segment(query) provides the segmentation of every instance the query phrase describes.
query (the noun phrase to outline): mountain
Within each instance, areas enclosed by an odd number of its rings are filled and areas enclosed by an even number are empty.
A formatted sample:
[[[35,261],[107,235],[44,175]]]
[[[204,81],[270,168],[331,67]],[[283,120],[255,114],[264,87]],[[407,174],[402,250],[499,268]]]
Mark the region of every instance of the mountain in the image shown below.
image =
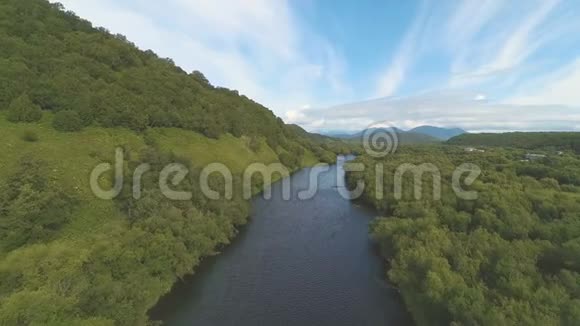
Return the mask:
[[[352,138],[356,133],[357,132],[338,130],[333,130],[331,131],[325,131],[321,133],[324,135],[330,137],[341,139],[347,139]]]
[[[407,131],[394,127],[388,128],[395,131],[400,137],[400,138],[405,140],[406,143],[425,143],[441,141],[445,141],[456,136],[467,133],[465,130],[458,128],[443,128],[431,126],[421,126]],[[325,135],[341,139],[347,139],[360,138],[366,131],[355,132],[356,133],[344,131],[328,131],[324,133]]]
[[[393,127],[389,128],[372,128],[366,129],[362,131],[354,133],[350,133],[345,131],[341,131],[325,132],[324,135],[331,137],[346,140],[352,143],[354,142],[361,143],[363,135],[367,133],[374,133],[383,130],[389,132],[393,132],[393,131],[397,134],[397,138],[400,144],[421,144],[436,143],[441,141],[441,139],[427,134],[417,132],[409,131],[405,131],[399,128]]]
[[[360,132],[352,135],[347,138],[351,141],[355,141],[359,143],[363,143],[363,137],[367,134],[374,134],[383,132],[386,133],[396,133],[398,143],[402,145],[419,144],[423,144],[436,143],[441,141],[434,137],[424,134],[411,132],[407,132],[401,129],[394,127],[389,128],[370,128]]]
[[[445,128],[430,126],[422,126],[411,129],[407,132],[418,133],[428,135],[439,139],[445,141],[453,137],[468,133],[464,130],[459,128]]]
[[[398,135],[400,135],[406,133],[404,130],[394,127],[390,127],[386,128],[369,128],[354,134],[349,137],[350,138],[360,138],[369,133],[384,132],[394,132]]]

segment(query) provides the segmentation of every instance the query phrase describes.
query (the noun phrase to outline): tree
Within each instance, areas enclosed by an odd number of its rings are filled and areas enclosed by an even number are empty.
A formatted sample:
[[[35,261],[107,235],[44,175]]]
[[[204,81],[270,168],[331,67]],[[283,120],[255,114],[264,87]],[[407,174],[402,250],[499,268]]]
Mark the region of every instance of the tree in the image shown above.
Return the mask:
[[[66,132],[72,132],[79,131],[83,129],[83,122],[78,113],[74,111],[61,111],[55,114],[53,122],[53,126],[56,130]]]
[[[22,51],[26,46],[26,41],[19,39],[10,39],[2,38],[3,45],[0,50],[0,78],[0,110],[4,110],[8,108],[11,102],[28,89],[29,83],[35,80],[34,75],[26,64],[19,60],[17,55],[14,58],[14,52]],[[4,58],[11,58],[9,59],[2,59]]]
[[[196,70],[191,73],[191,75],[196,81],[200,82],[203,86],[210,87],[211,87],[211,85],[209,81],[205,76],[204,74],[199,71]]]
[[[0,190],[0,249],[11,250],[32,242],[42,241],[49,237],[67,222],[75,204],[76,200],[48,180],[45,163],[37,159],[26,156],[19,160],[19,170],[9,178]]]
[[[259,152],[259,151],[261,148],[261,144],[260,140],[256,137],[251,137],[249,144],[249,148],[255,153]]]
[[[299,157],[295,156],[292,155],[286,152],[282,152],[279,156],[280,162],[288,168],[292,170],[299,166],[300,164]]]
[[[8,112],[7,119],[12,122],[35,122],[39,121],[42,117],[42,112],[39,106],[33,103],[27,95],[24,94],[19,97],[13,100],[9,108]]]

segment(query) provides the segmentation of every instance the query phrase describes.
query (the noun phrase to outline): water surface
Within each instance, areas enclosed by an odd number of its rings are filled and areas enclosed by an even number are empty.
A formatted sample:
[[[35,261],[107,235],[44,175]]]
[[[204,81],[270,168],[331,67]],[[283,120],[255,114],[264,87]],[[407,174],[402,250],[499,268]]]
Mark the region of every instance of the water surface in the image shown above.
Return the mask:
[[[260,196],[253,200],[253,210],[252,219],[230,246],[221,254],[204,262],[197,271],[196,275],[177,284],[172,292],[153,309],[151,317],[156,320],[162,320],[168,325],[232,326],[281,325],[330,325],[334,326],[373,325],[407,325],[411,323],[397,292],[384,281],[385,275],[382,260],[377,256],[368,236],[368,224],[374,216],[373,212],[344,199],[338,192],[337,178],[344,178],[343,160],[339,159],[339,163],[319,176],[319,190],[314,198],[307,200],[298,200],[297,193],[308,188],[310,169],[305,169],[291,176],[292,200],[282,200],[282,182],[272,185],[273,194],[271,199],[266,200]]]

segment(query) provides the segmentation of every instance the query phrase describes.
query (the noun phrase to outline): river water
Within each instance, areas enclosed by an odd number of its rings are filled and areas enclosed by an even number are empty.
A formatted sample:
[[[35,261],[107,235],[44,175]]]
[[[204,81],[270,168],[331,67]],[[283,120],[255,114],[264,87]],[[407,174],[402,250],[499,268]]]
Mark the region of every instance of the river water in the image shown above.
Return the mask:
[[[318,176],[319,190],[311,200],[299,200],[296,193],[309,188],[311,169],[305,169],[290,177],[292,200],[284,200],[282,194],[282,182],[272,185],[272,198],[267,200],[260,196],[253,200],[252,219],[230,246],[221,254],[205,261],[194,276],[179,283],[151,312],[151,319],[161,320],[167,325],[232,326],[285,325],[310,326],[411,325],[410,319],[398,293],[386,283],[383,261],[377,256],[368,236],[368,224],[374,216],[373,211],[361,207],[342,197],[337,189],[337,178],[344,178],[343,158],[339,158],[338,164]]]

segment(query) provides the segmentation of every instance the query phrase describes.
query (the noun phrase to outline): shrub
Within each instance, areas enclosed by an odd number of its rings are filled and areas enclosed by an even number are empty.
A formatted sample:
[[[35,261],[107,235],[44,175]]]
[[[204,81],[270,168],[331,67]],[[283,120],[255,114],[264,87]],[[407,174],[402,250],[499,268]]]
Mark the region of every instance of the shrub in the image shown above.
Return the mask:
[[[39,139],[38,135],[33,131],[27,130],[22,134],[21,139],[27,142],[37,142]]]
[[[299,166],[300,164],[297,157],[293,156],[286,152],[284,152],[279,155],[280,162],[285,166],[290,169],[293,169]]]
[[[79,131],[83,129],[83,122],[78,113],[74,111],[59,111],[55,116],[53,122],[53,126],[56,130],[66,132],[72,132]]]
[[[7,117],[8,121],[13,122],[35,122],[39,121],[42,117],[42,113],[41,108],[37,105],[33,103],[27,95],[22,95],[12,101],[9,107]]]
[[[255,153],[257,153],[259,152],[261,148],[261,144],[260,140],[256,137],[252,137],[250,140],[249,144],[249,148]]]

